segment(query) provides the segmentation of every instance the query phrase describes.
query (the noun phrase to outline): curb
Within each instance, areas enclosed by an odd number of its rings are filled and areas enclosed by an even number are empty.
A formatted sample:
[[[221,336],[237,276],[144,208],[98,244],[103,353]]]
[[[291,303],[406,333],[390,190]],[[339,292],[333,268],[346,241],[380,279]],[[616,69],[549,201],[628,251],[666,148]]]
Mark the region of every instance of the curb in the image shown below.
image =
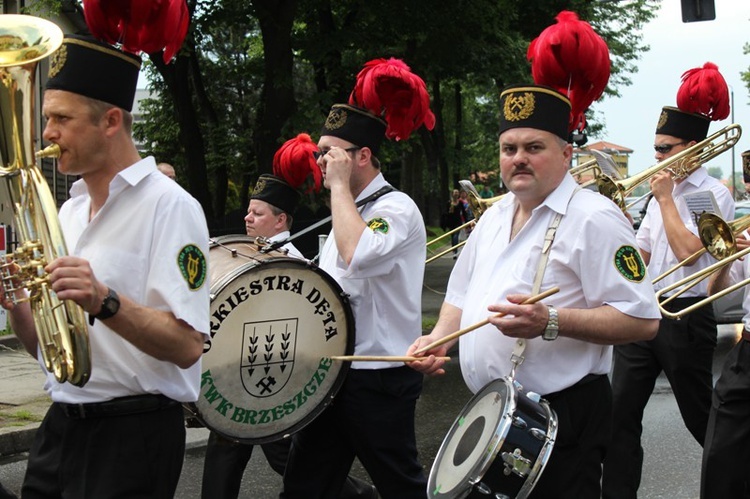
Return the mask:
[[[24,453],[29,451],[33,442],[36,432],[41,423],[34,423],[20,427],[12,427],[6,428],[0,431],[0,456],[6,457]]]

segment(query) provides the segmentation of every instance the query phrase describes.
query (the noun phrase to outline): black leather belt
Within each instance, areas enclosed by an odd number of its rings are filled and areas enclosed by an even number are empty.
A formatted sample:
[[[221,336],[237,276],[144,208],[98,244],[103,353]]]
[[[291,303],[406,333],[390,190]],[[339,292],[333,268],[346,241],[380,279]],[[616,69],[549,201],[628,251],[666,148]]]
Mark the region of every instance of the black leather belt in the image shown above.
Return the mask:
[[[105,402],[77,404],[57,403],[67,417],[73,419],[81,419],[120,416],[151,412],[160,410],[180,404],[178,402],[160,394],[148,394],[116,398]]]

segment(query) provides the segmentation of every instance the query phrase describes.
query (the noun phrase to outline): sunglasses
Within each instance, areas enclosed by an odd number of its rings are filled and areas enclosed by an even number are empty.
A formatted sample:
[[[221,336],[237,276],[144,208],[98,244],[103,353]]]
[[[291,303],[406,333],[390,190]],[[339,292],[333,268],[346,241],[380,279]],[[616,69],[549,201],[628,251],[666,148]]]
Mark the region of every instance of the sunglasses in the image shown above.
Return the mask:
[[[680,142],[673,144],[662,144],[654,145],[654,149],[657,153],[664,154],[665,154],[671,151],[675,146],[682,145],[686,144],[688,142],[682,141],[684,142]]]
[[[323,151],[319,150],[315,151],[312,152],[313,156],[316,161],[327,154],[330,150],[331,149],[327,149]],[[351,147],[349,148],[345,148],[344,151],[349,152],[353,152],[361,149],[361,147]]]

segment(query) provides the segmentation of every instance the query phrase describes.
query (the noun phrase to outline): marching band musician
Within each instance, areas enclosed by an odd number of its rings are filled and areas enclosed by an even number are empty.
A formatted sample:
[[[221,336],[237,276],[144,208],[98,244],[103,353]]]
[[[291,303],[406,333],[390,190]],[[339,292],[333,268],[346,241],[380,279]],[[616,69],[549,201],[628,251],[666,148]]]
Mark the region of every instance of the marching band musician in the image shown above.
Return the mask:
[[[269,174],[262,174],[257,181],[250,198],[245,224],[247,236],[266,238],[270,242],[284,241],[289,239],[293,218],[301,198],[300,192],[280,176]],[[222,498],[222,499],[238,498],[244,471],[252,455],[254,445],[230,440],[221,436],[216,431],[211,431],[209,437],[205,455],[201,494],[204,499]],[[288,457],[291,441],[288,437],[262,444],[261,447],[271,468],[283,477]],[[377,490],[369,484],[349,476],[339,497],[343,499],[358,498],[377,498]],[[319,171],[310,152],[306,151],[305,157],[291,156],[287,158],[293,162],[312,163],[312,167]],[[289,256],[297,258],[305,258],[289,240],[281,247],[287,251]],[[297,139],[291,139],[284,144],[280,150],[297,145],[303,146],[311,140],[305,134],[305,142],[300,143],[301,134]],[[276,163],[278,153],[275,158],[274,172],[278,167],[287,167]],[[296,167],[292,165],[288,167],[304,171],[304,166]]]
[[[410,366],[425,374],[443,374],[443,361],[438,359],[459,341],[461,370],[465,381],[474,394],[496,379],[511,377],[529,391],[541,395],[557,415],[558,433],[545,467],[529,498],[601,498],[601,468],[611,436],[611,390],[608,375],[611,366],[612,344],[651,339],[658,329],[659,311],[645,265],[635,247],[634,230],[618,206],[605,197],[580,187],[568,172],[572,156],[571,141],[584,133],[586,108],[603,93],[610,75],[609,51],[603,39],[573,12],[563,11],[556,16],[557,23],[545,29],[530,45],[527,52],[535,84],[507,86],[500,94],[500,174],[509,193],[488,209],[479,221],[453,269],[437,323],[430,334],[415,341],[406,354],[427,348],[425,360],[412,362]],[[486,320],[490,322],[436,347],[433,342]],[[555,287],[560,290],[546,300],[524,305],[526,299]]]
[[[404,139],[423,124],[432,129],[434,120],[424,82],[401,61],[380,59],[368,62],[359,74],[349,104],[333,105],[322,129],[316,156],[331,196],[332,230],[321,253],[320,267],[334,278],[350,297],[356,326],[355,355],[401,355],[421,330],[421,291],[425,262],[426,234],[422,217],[414,201],[403,193],[393,190],[382,174],[377,156],[384,137]],[[294,435],[281,494],[282,498],[317,499],[338,497],[343,483],[355,457],[359,459],[383,498],[424,498],[427,481],[418,459],[415,430],[416,401],[421,392],[423,377],[399,362],[354,362],[333,402],[307,426]]]
[[[636,248],[632,228],[618,207],[600,194],[580,189],[568,172],[573,148],[567,141],[571,105],[569,99],[550,88],[531,84],[507,87],[501,94],[500,173],[510,193],[484,213],[453,269],[437,324],[431,333],[414,342],[407,354],[496,313],[509,314],[502,318],[489,318],[491,323],[459,338],[461,367],[465,382],[473,392],[511,372],[511,354],[518,338],[526,338],[525,359],[518,369],[517,379],[526,389],[543,395],[558,415],[559,425],[556,443],[545,469],[530,498],[599,498],[601,466],[610,436],[611,395],[608,377],[612,344],[651,338],[655,334],[659,315],[654,293]],[[541,291],[556,286],[561,290],[546,303],[519,305],[530,295],[548,228],[559,215],[559,225],[548,255]],[[457,339],[428,351],[426,359],[410,365],[425,374],[443,374],[441,359]]]
[[[643,451],[641,445],[642,417],[658,376],[664,371],[672,389],[685,425],[699,444],[703,445],[711,401],[713,356],[717,341],[717,328],[712,306],[706,305],[679,320],[662,317],[657,336],[652,340],[620,345],[615,348],[612,377],[614,417],[613,442],[604,465],[603,496],[608,499],[636,497],[641,478]],[[637,234],[638,245],[651,276],[658,276],[702,248],[696,224],[697,215],[690,212],[685,198],[695,193],[710,192],[716,200],[722,219],[733,220],[734,204],[730,191],[702,166],[685,178],[673,180],[671,172],[662,170],[650,179],[652,197]],[[729,114],[728,86],[714,64],[706,63],[703,67],[685,72],[678,96],[678,107],[663,107],[657,125],[654,145],[656,161],[661,162],[706,138],[711,120],[725,119]],[[683,267],[655,284],[656,291],[714,262],[710,254],[705,254],[692,265]],[[669,310],[678,310],[697,302],[706,296],[707,280],[667,305]]]
[[[45,387],[53,401],[34,438],[21,495],[27,498],[72,497],[173,497],[183,465],[186,432],[181,402],[197,401],[200,382],[201,355],[209,329],[209,302],[206,259],[209,235],[201,206],[177,184],[158,171],[153,157],[141,159],[131,137],[132,106],[141,59],[89,37],[68,35],[52,61],[42,109],[47,121],[43,137],[62,148],[57,167],[62,174],[82,176],[71,188],[71,198],[62,207],[58,216],[71,255],[58,258],[47,265],[51,286],[61,300],[73,300],[88,313],[92,366],[90,378],[83,387],[59,382],[48,372]],[[3,306],[10,309],[11,326],[31,355],[38,356],[39,346],[28,303],[14,306],[4,295]]]
[[[743,331],[740,339],[725,357],[721,373],[714,387],[703,452],[700,498],[705,499],[725,497],[739,498],[746,497],[750,486],[746,468],[750,450],[750,410],[750,336],[750,296],[745,286],[743,305],[745,314],[743,318]],[[724,267],[710,278],[708,286],[710,296],[736,283],[746,280],[750,275],[750,258],[746,257]],[[738,252],[750,247],[747,231],[741,236],[736,238]],[[750,151],[744,151],[743,158],[750,156]],[[745,172],[750,165],[742,165]]]

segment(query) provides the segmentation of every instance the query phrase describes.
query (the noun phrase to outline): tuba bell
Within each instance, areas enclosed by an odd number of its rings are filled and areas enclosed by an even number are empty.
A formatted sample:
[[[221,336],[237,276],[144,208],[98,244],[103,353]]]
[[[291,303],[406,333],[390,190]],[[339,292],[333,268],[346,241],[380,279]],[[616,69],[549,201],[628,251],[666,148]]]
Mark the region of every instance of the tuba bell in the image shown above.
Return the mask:
[[[57,214],[57,208],[49,187],[36,162],[34,152],[34,109],[35,75],[38,62],[52,55],[62,44],[63,34],[59,27],[49,21],[26,15],[0,15],[0,192],[2,204],[11,208],[18,246],[14,252],[9,253],[0,269],[0,280],[6,295],[15,303],[29,301],[45,366],[59,382],[67,382],[80,387],[88,381],[91,371],[91,359],[87,325],[83,309],[71,300],[60,300],[51,288],[45,266],[54,259],[68,254]],[[22,297],[17,296],[17,291],[22,291]]]

